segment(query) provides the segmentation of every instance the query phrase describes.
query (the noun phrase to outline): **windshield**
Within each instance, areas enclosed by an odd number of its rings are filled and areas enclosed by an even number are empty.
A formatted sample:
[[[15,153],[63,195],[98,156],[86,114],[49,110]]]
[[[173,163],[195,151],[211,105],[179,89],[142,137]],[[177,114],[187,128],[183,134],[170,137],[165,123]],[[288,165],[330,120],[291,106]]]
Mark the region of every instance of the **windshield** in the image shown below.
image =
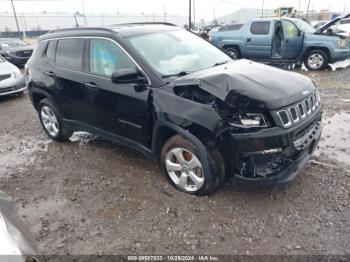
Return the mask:
[[[152,67],[164,76],[179,75],[183,75],[228,62],[233,60],[230,57],[220,50],[201,38],[185,30],[177,30],[175,31],[170,31],[131,37],[129,39],[131,43]]]
[[[298,29],[306,33],[310,33],[311,34],[316,32],[316,29],[314,28],[310,25],[302,20],[298,19],[291,21],[293,22],[297,25]]]

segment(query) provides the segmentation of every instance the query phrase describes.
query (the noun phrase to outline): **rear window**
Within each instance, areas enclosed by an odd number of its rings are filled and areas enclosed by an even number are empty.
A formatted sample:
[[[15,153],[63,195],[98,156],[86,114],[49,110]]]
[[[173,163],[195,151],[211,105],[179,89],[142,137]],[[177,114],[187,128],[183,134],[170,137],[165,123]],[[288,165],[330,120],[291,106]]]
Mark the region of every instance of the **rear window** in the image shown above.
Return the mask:
[[[225,25],[221,27],[220,27],[219,31],[236,31],[240,29],[243,25],[244,24],[231,24],[229,25]]]
[[[269,34],[270,28],[270,22],[253,22],[250,29],[251,33],[257,35],[265,35]]]
[[[56,61],[57,64],[66,67],[74,69],[78,69],[80,70],[82,69],[82,65],[84,48],[84,39],[64,39],[57,42]]]
[[[55,59],[55,42],[53,41],[49,41],[46,52],[46,56],[50,61],[54,61]]]

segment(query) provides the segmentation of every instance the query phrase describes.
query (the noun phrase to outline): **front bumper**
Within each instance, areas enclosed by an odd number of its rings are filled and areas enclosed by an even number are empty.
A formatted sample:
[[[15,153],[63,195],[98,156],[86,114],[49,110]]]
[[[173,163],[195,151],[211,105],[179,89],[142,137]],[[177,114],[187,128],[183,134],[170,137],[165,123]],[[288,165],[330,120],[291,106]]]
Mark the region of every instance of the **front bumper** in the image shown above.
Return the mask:
[[[19,78],[17,78],[11,77],[11,78],[1,81],[0,82],[0,96],[13,94],[21,92],[25,90],[26,89],[24,77],[23,76]]]
[[[342,61],[347,59],[350,58],[350,48],[345,48],[343,49],[335,49],[333,53],[333,55],[331,59],[331,63],[332,62]]]
[[[230,165],[230,171],[233,175],[231,176],[233,184],[244,184],[269,185],[285,183],[294,179],[303,169],[312,156],[320,139],[322,131],[321,119],[322,113],[321,109],[309,119],[292,128],[286,129],[277,127],[263,130],[253,134],[231,134],[233,147],[237,150],[232,154],[235,156]]]

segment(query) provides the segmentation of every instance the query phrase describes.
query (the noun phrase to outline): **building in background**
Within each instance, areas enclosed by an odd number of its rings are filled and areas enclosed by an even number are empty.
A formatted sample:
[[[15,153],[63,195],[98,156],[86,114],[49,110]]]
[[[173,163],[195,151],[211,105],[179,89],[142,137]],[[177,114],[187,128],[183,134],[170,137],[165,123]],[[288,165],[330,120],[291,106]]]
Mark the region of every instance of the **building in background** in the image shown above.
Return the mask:
[[[262,11],[261,9],[247,8],[242,8],[230,14],[216,19],[218,24],[240,23],[244,23],[250,20],[258,17],[267,16],[276,16],[275,12],[272,10],[266,9]]]
[[[85,26],[85,21],[86,19],[86,25],[93,27],[105,26],[124,23],[147,22],[166,22],[175,24],[179,26],[183,26],[188,23],[188,16],[184,16],[169,14],[118,14],[120,13],[112,14],[87,14],[85,19],[83,15],[81,15],[74,17],[74,14],[64,13],[17,13],[19,25],[21,31],[30,31],[53,30],[63,28],[67,28],[76,27],[77,22],[79,26]],[[0,32],[12,32],[17,31],[16,23],[12,13],[0,13]]]

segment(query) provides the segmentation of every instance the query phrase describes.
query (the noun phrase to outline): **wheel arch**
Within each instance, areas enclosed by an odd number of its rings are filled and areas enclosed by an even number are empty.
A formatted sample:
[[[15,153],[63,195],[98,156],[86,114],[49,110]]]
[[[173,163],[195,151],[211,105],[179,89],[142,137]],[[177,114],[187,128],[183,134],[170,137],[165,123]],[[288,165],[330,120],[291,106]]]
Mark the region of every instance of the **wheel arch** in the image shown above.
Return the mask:
[[[231,48],[236,49],[239,54],[240,58],[242,55],[242,54],[240,46],[236,44],[224,44],[222,47],[222,49],[226,51],[226,49]]]
[[[158,119],[155,123],[153,131],[152,140],[152,154],[155,159],[159,159],[160,157],[161,150],[164,144],[168,139],[174,135],[180,134],[195,144],[198,149],[200,156],[201,160],[203,161],[202,165],[205,172],[211,172],[210,170],[208,156],[204,144],[196,136],[184,129],[174,124]]]
[[[305,61],[304,60],[309,52],[316,50],[320,50],[325,52],[327,54],[329,61],[331,58],[331,53],[329,48],[325,46],[309,46],[311,47],[307,47],[302,54],[301,58],[300,59],[301,61]]]

